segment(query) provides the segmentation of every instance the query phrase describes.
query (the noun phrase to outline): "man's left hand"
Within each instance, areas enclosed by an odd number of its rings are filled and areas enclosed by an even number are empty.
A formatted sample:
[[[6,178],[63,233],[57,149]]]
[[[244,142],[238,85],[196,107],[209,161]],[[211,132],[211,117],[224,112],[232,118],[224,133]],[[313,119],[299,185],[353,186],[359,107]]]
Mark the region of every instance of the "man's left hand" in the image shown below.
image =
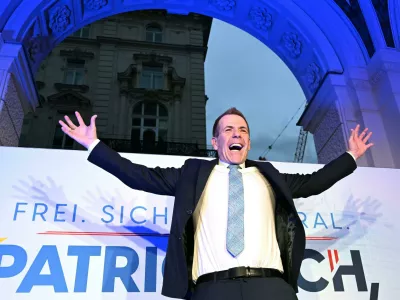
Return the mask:
[[[366,133],[368,132],[368,128],[364,129],[360,135],[359,133],[360,125],[357,125],[355,129],[351,129],[351,134],[349,140],[349,151],[355,158],[356,159],[360,158],[365,153],[367,149],[368,149],[375,144],[372,143],[367,143],[372,134],[372,132]]]

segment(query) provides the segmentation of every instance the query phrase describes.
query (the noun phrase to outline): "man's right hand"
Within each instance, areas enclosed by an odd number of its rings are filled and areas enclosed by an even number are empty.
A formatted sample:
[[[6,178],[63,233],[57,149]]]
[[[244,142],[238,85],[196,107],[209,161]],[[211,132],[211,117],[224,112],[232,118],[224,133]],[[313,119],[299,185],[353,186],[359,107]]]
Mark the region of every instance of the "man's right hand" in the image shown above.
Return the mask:
[[[89,148],[90,144],[94,142],[97,138],[96,128],[95,124],[95,120],[97,117],[97,115],[92,116],[90,121],[90,125],[86,126],[79,112],[75,112],[79,125],[78,127],[72,122],[68,116],[65,116],[65,121],[68,123],[66,124],[61,120],[58,121],[62,127],[63,132],[83,146],[87,149]]]

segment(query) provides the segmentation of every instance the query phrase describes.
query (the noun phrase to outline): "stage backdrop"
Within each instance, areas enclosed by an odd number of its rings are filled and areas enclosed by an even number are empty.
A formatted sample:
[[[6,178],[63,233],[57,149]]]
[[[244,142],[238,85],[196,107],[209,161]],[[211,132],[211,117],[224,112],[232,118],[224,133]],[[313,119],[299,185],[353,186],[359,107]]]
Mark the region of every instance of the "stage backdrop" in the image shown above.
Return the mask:
[[[163,299],[160,294],[163,277],[163,265],[174,204],[174,198],[153,195],[129,189],[116,178],[86,161],[88,152],[0,147],[0,299],[75,300],[82,299]],[[400,295],[399,273],[400,261],[399,217],[400,203],[398,198],[400,181],[400,170],[368,168],[358,168],[354,173],[321,195],[305,199],[294,199],[305,228],[307,237],[307,250],[301,270],[299,299],[343,300],[374,299],[394,299]],[[181,166],[187,157],[123,154],[127,159],[152,167]],[[281,163],[273,163],[281,172],[300,173],[309,173],[320,168],[320,165]]]

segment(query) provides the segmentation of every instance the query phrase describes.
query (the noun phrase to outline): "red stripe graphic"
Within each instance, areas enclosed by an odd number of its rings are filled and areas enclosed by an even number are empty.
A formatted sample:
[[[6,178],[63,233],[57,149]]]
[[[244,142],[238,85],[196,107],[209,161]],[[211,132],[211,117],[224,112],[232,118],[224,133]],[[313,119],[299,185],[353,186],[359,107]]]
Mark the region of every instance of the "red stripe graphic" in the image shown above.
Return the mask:
[[[339,262],[338,251],[339,250],[334,250],[335,254],[335,259],[337,264]]]
[[[335,250],[328,250],[328,255],[330,266],[331,272],[332,272],[334,268],[334,264],[339,262],[339,259],[338,250],[335,249]],[[335,261],[333,260],[333,256],[332,251],[334,252]]]
[[[72,231],[47,231],[43,232],[40,232],[36,234],[43,235],[70,235],[91,236],[155,236],[168,237],[169,235],[168,233],[164,234],[156,233],[143,233],[121,232],[92,232]],[[319,237],[310,236],[306,237],[307,240],[316,241],[326,241],[335,240],[338,238],[334,237]]]
[[[328,255],[330,266],[331,272],[333,271],[334,267],[333,263],[331,250],[328,250]]]
[[[48,231],[44,232],[40,232],[36,234],[43,235],[70,235],[91,236],[159,236],[163,237],[165,236],[169,236],[169,234],[151,233],[142,233],[122,232],[85,232],[65,231]]]
[[[306,237],[306,240],[325,240],[327,241],[339,239],[335,237]]]

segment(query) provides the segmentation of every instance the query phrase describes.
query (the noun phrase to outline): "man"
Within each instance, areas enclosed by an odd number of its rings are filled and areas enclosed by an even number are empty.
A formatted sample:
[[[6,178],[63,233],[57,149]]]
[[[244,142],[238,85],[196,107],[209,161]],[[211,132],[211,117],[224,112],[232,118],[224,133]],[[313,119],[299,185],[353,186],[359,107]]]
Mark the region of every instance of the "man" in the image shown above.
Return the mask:
[[[75,113],[80,126],[76,126],[66,115],[66,123],[60,120],[63,131],[90,151],[88,160],[108,172],[114,175],[131,188],[156,194],[174,196],[175,202],[165,263],[162,295],[174,298],[185,298],[193,291],[192,299],[253,299],[296,300],[297,282],[305,248],[305,232],[294,205],[293,198],[307,197],[321,193],[354,171],[357,167],[355,160],[362,156],[372,143],[366,144],[372,133],[367,134],[368,128],[359,135],[359,125],[353,130],[349,140],[349,150],[316,172],[306,175],[281,173],[268,162],[257,162],[246,159],[250,148],[250,130],[245,117],[236,108],[231,108],[216,119],[213,129],[212,145],[218,152],[219,160],[187,159],[181,168],[149,168],[124,158],[97,139],[95,123],[96,115],[91,118],[90,126],[86,126],[79,113]]]

